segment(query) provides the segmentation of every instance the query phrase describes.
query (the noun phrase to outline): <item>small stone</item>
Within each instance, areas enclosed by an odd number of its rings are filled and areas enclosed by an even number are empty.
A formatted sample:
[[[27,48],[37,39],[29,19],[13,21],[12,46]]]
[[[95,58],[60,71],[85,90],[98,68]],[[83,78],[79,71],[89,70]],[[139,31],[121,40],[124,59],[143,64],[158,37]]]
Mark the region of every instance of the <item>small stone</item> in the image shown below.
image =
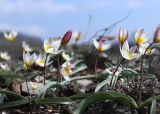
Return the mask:
[[[87,87],[89,85],[93,83],[91,80],[83,79],[84,80],[80,80],[76,81],[77,83],[83,86]]]

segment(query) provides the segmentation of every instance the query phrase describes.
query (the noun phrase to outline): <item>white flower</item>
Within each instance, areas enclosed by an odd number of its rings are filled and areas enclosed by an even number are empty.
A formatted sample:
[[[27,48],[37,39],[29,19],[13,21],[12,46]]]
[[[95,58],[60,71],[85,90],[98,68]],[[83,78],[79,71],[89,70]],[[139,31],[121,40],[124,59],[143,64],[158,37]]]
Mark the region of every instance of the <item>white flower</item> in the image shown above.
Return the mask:
[[[40,67],[44,67],[45,63],[45,59],[46,61],[46,66],[50,65],[52,62],[49,62],[50,58],[50,56],[48,56],[48,57],[45,55],[39,54],[38,58],[36,60],[36,64],[40,66]],[[46,56],[47,57],[47,61],[46,58]]]
[[[149,39],[147,34],[143,32],[145,31],[142,29],[139,30],[137,30],[135,34],[135,41],[138,46],[142,44],[146,43],[150,40],[147,39]]]
[[[149,46],[151,44],[147,43],[145,44],[141,44],[138,48],[139,53],[142,55],[147,54],[145,55],[150,55],[154,53],[155,49],[151,49],[147,47]],[[148,48],[147,52],[146,50],[147,48]],[[146,51],[146,53],[144,52]]]
[[[24,41],[22,43],[23,50],[26,52],[32,52],[33,51],[31,47]]]
[[[24,51],[23,55],[24,67],[28,69],[36,60],[37,58],[37,56],[34,52],[32,55],[29,53],[25,53]]]
[[[58,54],[61,53],[62,50],[59,50],[59,49],[61,45],[61,39],[56,40],[53,38],[48,38],[50,39],[45,39],[44,44],[44,49],[46,53],[54,54]]]
[[[11,31],[11,32],[7,34],[8,33],[4,32],[4,36],[10,43],[14,42],[15,38],[16,38],[18,33],[16,32],[18,31]]]
[[[82,36],[81,37],[81,32],[74,31],[72,34],[72,36],[75,40],[76,41],[80,40]]]
[[[9,71],[10,69],[9,65],[6,63],[0,63],[0,65],[1,69]]]
[[[38,86],[37,84],[33,84],[30,80],[30,83],[34,94],[35,90],[39,87]]]
[[[125,42],[122,47],[122,50],[120,47],[120,50],[122,57],[128,60],[132,60],[140,57],[140,54],[139,53],[135,53],[137,47],[135,46],[134,46],[129,49],[129,46],[128,41],[125,41]]]
[[[69,74],[70,76],[72,72],[71,68],[74,68],[75,66],[76,65],[72,64],[68,61],[66,61],[62,66],[61,73],[66,80],[70,81]]]
[[[119,31],[119,35],[118,36],[120,45],[124,45],[123,44],[126,40],[128,36],[128,31],[125,29],[120,28]]]
[[[93,43],[98,52],[102,52],[106,50],[110,49],[111,45],[112,44],[104,44],[104,42],[103,41],[99,41],[99,42],[95,39],[93,39]]]
[[[63,56],[64,60],[69,61],[73,59],[73,58],[68,55],[70,54],[66,54],[64,50],[62,53],[62,58]]]
[[[9,61],[11,57],[10,56],[7,52],[0,52],[0,55],[1,59],[6,60],[4,61]]]

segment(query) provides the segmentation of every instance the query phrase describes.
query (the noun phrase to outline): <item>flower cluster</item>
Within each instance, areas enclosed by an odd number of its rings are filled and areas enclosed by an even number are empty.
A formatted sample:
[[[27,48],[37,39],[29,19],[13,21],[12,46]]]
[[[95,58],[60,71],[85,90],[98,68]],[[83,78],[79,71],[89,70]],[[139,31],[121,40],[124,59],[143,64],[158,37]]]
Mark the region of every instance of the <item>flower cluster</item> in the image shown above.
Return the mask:
[[[160,27],[158,27],[155,33],[154,37],[153,42],[150,42],[148,34],[145,33],[143,29],[140,29],[136,31],[135,36],[135,43],[136,45],[130,48],[129,49],[129,44],[127,40],[128,32],[124,29],[120,29],[119,32],[119,43],[123,46],[120,46],[120,50],[122,57],[128,60],[132,60],[137,58],[137,59],[142,56],[145,55],[150,55],[156,52],[156,50],[155,49],[151,49],[151,47],[153,44],[154,43],[158,43],[160,42],[159,39]]]

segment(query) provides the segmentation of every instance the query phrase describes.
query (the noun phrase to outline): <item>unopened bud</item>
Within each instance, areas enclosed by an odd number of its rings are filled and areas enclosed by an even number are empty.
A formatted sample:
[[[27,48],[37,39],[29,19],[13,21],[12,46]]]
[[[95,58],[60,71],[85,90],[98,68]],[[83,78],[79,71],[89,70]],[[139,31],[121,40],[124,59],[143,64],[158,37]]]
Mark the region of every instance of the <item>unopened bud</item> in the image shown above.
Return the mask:
[[[67,44],[70,40],[72,35],[72,31],[68,30],[70,31],[66,32],[61,41],[61,46],[63,46]]]
[[[160,26],[158,26],[155,32],[153,42],[156,43],[160,43]]]

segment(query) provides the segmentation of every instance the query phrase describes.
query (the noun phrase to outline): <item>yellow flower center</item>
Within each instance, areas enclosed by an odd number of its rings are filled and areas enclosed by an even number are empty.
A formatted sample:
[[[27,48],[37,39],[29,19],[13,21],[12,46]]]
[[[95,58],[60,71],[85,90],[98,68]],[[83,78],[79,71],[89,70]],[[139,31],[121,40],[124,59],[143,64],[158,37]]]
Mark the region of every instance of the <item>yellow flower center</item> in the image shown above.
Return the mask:
[[[44,65],[44,61],[41,59],[42,60],[37,60],[37,64],[40,65]]]
[[[32,65],[32,61],[26,61],[25,64],[26,68],[28,68]]]
[[[140,37],[136,38],[136,43],[139,45],[144,43],[145,41],[145,39]]]
[[[100,52],[106,51],[103,49],[105,48],[100,47],[99,46],[97,50]]]
[[[12,36],[8,38],[8,40],[11,44],[12,42],[13,44],[15,37]]]
[[[122,45],[126,39],[126,36],[124,34],[120,34],[119,40]]]
[[[70,73],[70,68],[68,67],[64,67],[66,74],[69,75]]]
[[[45,47],[46,52],[47,51],[52,48],[54,48],[54,46],[52,45],[47,44]]]
[[[133,53],[132,52],[128,52],[128,58],[131,59],[133,55]]]

